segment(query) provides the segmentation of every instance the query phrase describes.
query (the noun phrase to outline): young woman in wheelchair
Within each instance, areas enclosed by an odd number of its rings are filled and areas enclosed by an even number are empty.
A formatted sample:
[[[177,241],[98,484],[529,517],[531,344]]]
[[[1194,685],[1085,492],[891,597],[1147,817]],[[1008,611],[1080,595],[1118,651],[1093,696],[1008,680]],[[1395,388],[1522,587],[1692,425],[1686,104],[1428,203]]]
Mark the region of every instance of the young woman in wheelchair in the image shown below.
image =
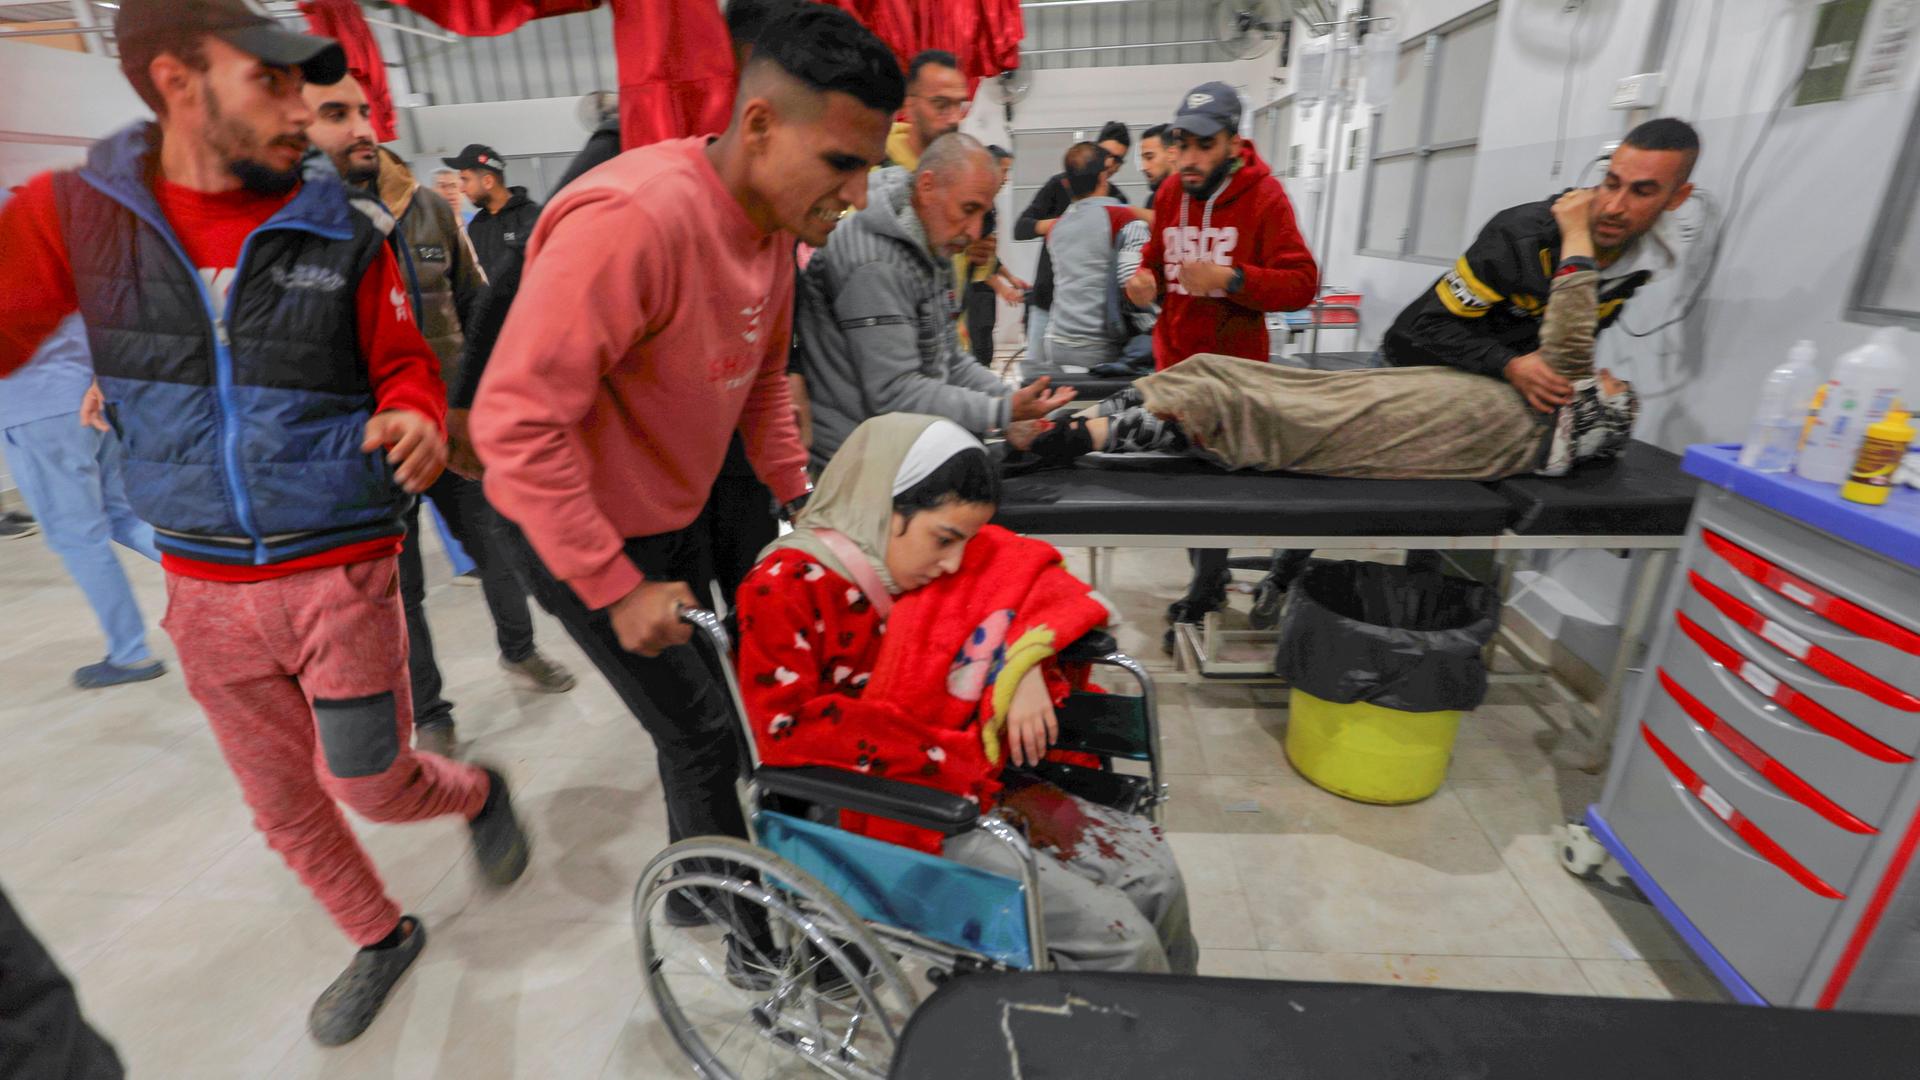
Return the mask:
[[[865,421],[833,457],[794,532],[771,547],[739,590],[739,670],[746,709],[764,765],[831,766],[917,783],[966,797],[1022,825],[1036,851],[1048,951],[1059,968],[1194,972],[1198,959],[1182,879],[1164,836],[1144,818],[1090,802],[1021,771],[1042,761],[1057,730],[1054,708],[1087,675],[1084,666],[1061,663],[1057,652],[1110,619],[1107,605],[1065,570],[1054,548],[989,524],[999,497],[996,467],[981,444],[951,420],[897,413]],[[1011,876],[1019,875],[1010,850],[977,831],[949,839],[899,822],[842,811],[840,827]]]

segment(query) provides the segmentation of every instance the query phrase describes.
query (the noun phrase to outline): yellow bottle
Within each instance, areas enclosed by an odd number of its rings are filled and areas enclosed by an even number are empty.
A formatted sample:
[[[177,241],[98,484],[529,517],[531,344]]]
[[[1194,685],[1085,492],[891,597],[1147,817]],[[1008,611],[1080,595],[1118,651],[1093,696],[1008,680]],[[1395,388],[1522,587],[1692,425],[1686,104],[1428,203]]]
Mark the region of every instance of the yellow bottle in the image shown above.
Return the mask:
[[[1841,492],[1843,498],[1866,504],[1877,505],[1887,502],[1892,491],[1893,477],[1916,433],[1910,422],[1910,414],[1895,410],[1883,420],[1868,427],[1861,451]]]

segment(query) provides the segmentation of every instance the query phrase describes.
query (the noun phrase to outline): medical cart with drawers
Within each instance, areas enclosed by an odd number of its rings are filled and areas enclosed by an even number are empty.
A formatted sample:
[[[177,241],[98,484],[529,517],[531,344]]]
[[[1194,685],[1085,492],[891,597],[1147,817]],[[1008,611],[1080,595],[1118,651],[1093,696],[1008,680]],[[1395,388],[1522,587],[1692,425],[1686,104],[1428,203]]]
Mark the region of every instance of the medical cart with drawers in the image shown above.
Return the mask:
[[[1589,836],[1616,860],[1738,1000],[1757,1004],[1920,1013],[1920,606],[1920,493],[1903,489],[1880,508],[1843,502],[1835,488],[1739,467],[1736,447],[1694,447],[1685,458],[1685,470],[1705,481],[1633,704],[1624,710],[1603,795],[1563,853],[1570,869],[1580,870]]]

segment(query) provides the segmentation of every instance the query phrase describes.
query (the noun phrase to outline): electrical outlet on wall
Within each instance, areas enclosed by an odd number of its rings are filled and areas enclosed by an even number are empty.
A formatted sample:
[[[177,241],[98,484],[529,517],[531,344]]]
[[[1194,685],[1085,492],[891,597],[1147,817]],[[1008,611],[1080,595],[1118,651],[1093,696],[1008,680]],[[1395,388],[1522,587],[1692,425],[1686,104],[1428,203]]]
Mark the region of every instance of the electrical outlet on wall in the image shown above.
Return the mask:
[[[1662,75],[1656,71],[1624,77],[1618,81],[1609,107],[1616,110],[1648,109],[1658,106],[1662,87]]]

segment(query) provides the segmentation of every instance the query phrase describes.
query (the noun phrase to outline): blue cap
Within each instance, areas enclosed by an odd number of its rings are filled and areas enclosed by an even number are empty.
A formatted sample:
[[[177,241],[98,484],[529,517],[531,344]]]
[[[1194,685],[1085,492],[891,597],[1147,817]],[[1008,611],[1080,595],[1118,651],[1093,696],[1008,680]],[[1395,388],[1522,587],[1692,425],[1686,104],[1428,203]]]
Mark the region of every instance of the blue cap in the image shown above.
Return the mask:
[[[1201,84],[1183,96],[1171,126],[1187,133],[1203,137],[1215,134],[1224,129],[1238,131],[1243,109],[1240,97],[1231,86],[1218,81]]]

